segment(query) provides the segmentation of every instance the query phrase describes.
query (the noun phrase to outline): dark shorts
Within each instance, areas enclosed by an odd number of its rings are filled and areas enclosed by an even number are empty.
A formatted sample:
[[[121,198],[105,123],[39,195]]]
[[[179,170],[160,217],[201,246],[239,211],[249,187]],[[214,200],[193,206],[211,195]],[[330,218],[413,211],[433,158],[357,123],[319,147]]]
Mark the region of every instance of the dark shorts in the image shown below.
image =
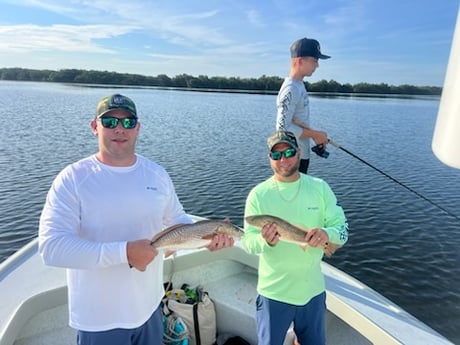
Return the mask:
[[[323,292],[312,299],[306,304],[302,306],[293,305],[269,299],[260,295],[257,296],[256,305],[256,315],[257,325],[258,345],[282,345],[286,336],[288,330],[292,323],[294,327],[294,331],[300,344],[306,344],[325,345],[325,332],[326,294]]]
[[[105,331],[97,332],[77,331],[77,344],[80,345],[162,345],[163,331],[163,327],[161,307],[158,307],[152,315],[144,324],[137,328],[131,329],[125,329],[119,328]]]

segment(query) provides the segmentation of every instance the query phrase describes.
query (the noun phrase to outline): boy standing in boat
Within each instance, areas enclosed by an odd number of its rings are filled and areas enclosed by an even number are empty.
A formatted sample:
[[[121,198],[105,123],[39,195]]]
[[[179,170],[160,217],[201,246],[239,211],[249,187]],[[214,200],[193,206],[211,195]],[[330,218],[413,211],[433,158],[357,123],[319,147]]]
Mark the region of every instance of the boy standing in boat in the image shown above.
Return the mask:
[[[290,223],[306,230],[304,241],[307,246],[286,242],[280,236],[275,223],[268,223],[260,229],[245,222],[245,233],[242,239],[243,248],[249,253],[259,255],[259,262],[256,309],[258,345],[282,345],[291,322],[300,344],[325,345],[325,283],[321,268],[321,262],[325,248],[330,243],[341,246],[348,240],[348,225],[343,211],[331,189],[325,181],[299,172],[301,152],[294,134],[286,131],[277,131],[268,138],[268,148],[270,164],[274,175],[252,189],[247,198],[245,208],[245,217],[256,215],[268,215],[281,218]]]
[[[290,74],[284,81],[279,91],[277,99],[277,109],[276,130],[281,130],[290,131],[295,134],[302,153],[299,169],[302,173],[307,173],[310,159],[310,138],[314,141],[316,145],[323,145],[324,150],[328,142],[327,133],[313,129],[310,125],[310,115],[308,94],[304,84],[303,79],[312,75],[319,66],[318,59],[328,59],[331,57],[321,53],[319,42],[315,39],[301,38],[293,43],[290,48],[291,60]]]
[[[152,236],[171,225],[192,222],[179,201],[170,177],[162,166],[134,152],[140,128],[136,107],[131,99],[118,93],[103,98],[97,105],[96,115],[90,124],[93,133],[98,139],[99,149],[97,153],[68,166],[58,174],[50,189],[41,215],[39,229],[39,251],[46,265],[67,268],[69,307],[69,325],[77,330],[77,344],[82,345],[162,345],[163,325],[160,303],[164,295],[163,282],[163,258],[151,244]],[[216,235],[207,249],[216,250],[233,245],[233,239],[225,235]]]

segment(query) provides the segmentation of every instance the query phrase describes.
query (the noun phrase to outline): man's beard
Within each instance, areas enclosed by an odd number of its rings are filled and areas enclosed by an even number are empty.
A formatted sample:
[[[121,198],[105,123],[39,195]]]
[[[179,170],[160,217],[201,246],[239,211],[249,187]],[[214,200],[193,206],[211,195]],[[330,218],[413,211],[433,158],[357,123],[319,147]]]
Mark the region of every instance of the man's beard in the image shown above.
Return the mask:
[[[274,166],[272,167],[275,173],[280,176],[286,178],[290,177],[297,173],[299,169],[300,163],[300,159],[298,158],[296,162],[289,170],[281,169],[278,167]]]

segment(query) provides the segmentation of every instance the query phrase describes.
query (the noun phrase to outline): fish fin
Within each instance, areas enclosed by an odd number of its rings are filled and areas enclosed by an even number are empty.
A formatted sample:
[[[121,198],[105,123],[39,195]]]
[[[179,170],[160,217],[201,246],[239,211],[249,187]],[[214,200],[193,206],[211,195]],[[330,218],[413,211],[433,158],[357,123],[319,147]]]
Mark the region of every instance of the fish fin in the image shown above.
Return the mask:
[[[304,251],[306,251],[309,246],[306,242],[305,244],[299,244],[299,247]]]
[[[204,219],[202,220],[197,221],[193,224],[201,224],[215,222],[214,220],[208,219]]]
[[[159,238],[170,232],[171,232],[178,228],[189,224],[184,223],[180,223],[172,226],[168,227],[157,233],[152,237],[151,241],[151,245]]]

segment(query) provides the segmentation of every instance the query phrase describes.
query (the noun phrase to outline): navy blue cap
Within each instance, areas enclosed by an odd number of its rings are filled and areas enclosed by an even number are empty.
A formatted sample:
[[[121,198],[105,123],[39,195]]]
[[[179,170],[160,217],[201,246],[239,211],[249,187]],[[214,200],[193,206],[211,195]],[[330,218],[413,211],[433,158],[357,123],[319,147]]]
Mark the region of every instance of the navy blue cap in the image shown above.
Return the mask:
[[[317,59],[328,59],[331,57],[321,53],[320,45],[318,41],[314,39],[303,38],[294,42],[291,46],[290,50],[291,54],[291,58],[304,57],[313,57]]]

